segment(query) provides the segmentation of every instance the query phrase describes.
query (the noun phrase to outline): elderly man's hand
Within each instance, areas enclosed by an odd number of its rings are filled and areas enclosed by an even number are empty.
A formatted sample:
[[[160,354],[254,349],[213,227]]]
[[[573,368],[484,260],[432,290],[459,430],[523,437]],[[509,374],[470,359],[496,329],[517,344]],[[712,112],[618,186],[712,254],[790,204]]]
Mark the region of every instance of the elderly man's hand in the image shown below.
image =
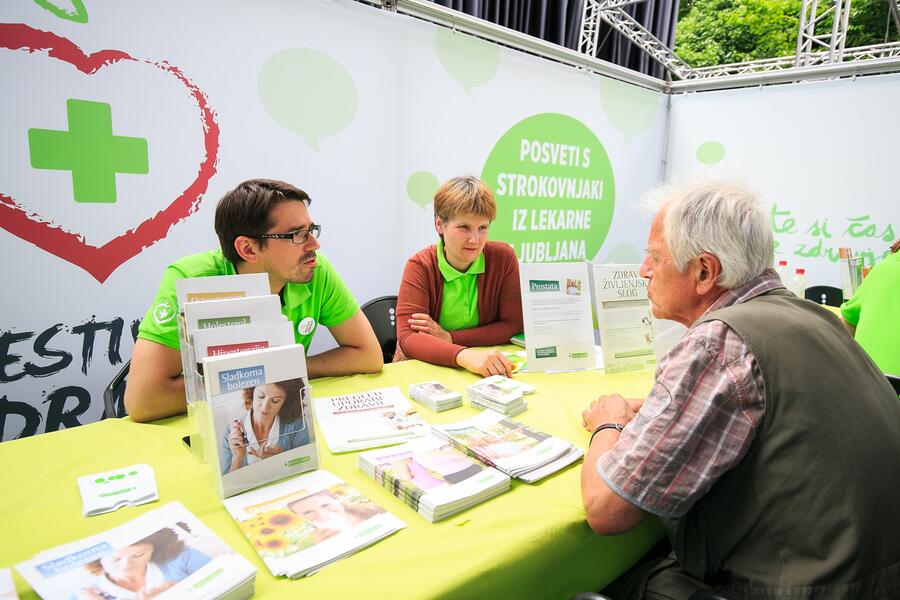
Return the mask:
[[[606,423],[619,423],[623,425],[629,423],[640,408],[643,402],[642,400],[629,400],[618,394],[601,396],[595,401],[582,413],[584,429],[591,432],[600,425]]]

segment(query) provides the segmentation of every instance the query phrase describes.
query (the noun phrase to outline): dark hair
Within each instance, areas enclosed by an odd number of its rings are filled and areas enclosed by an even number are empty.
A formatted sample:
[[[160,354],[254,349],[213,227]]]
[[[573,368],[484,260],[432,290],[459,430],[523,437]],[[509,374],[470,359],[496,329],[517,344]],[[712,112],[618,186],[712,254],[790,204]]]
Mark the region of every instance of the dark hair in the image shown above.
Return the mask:
[[[149,535],[144,538],[126,545],[133,546],[143,544],[147,544],[151,546],[153,550],[151,558],[151,562],[161,565],[170,561],[186,550],[186,545],[171,528],[164,528]],[[87,563],[83,566],[88,572],[94,575],[102,575],[104,571],[101,563],[101,559],[97,559]]]
[[[283,181],[267,179],[251,179],[243,182],[223,196],[218,203],[215,215],[215,228],[224,257],[234,264],[238,264],[241,259],[234,247],[234,241],[241,235],[253,236],[263,234],[272,226],[270,215],[275,206],[284,201],[301,201],[306,206],[310,206],[311,200],[305,191]],[[267,239],[259,239],[259,245],[264,248]]]
[[[278,414],[283,422],[290,422],[303,419],[302,404],[302,398],[304,383],[303,378],[297,378],[273,383],[272,384],[282,389],[285,394],[284,404]],[[255,391],[255,386],[242,389],[245,410],[250,410],[252,407],[253,395]]]

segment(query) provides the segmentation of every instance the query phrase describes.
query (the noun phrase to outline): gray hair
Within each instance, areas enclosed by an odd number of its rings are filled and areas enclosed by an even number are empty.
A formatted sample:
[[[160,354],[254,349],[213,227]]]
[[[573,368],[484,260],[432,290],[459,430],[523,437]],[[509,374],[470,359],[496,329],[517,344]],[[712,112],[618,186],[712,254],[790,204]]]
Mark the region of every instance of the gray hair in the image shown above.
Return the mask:
[[[645,203],[663,211],[663,233],[665,242],[679,271],[683,271],[689,261],[704,252],[716,256],[721,264],[721,272],[715,283],[725,289],[737,288],[757,277],[773,265],[774,257],[774,245],[769,216],[755,195],[744,187],[731,183],[715,181],[663,186],[651,192],[645,199]]]

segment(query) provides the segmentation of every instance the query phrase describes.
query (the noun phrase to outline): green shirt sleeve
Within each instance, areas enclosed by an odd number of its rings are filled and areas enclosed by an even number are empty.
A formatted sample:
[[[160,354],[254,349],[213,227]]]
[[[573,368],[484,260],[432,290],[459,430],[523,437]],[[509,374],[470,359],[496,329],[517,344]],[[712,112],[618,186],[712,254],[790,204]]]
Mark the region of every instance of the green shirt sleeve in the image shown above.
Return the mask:
[[[139,327],[138,338],[149,340],[177,350],[180,348],[177,321],[178,310],[175,283],[176,279],[183,278],[184,274],[174,265],[169,265],[164,272],[163,277],[155,298]]]

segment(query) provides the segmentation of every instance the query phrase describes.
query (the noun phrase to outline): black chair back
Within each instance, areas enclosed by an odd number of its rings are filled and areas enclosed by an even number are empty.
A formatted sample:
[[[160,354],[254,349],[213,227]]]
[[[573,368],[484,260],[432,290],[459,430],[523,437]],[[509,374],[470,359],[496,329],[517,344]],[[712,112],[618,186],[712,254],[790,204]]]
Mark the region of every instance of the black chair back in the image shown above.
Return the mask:
[[[843,301],[843,293],[841,289],[835,287],[822,285],[824,286],[814,286],[806,288],[804,295],[807,300],[811,300],[817,303],[830,306],[839,307]]]
[[[384,362],[388,363],[392,362],[397,343],[396,330],[396,310],[397,296],[382,296],[369,301],[362,305],[361,310],[369,321],[374,331],[379,344],[382,350]]]
[[[885,374],[885,376],[890,384],[891,384],[896,393],[900,396],[900,376],[889,374]]]
[[[130,358],[111,381],[105,389],[103,393],[104,409],[103,419],[110,418],[118,418],[126,416],[127,412],[124,405],[124,395],[127,383],[127,378],[130,368]]]

